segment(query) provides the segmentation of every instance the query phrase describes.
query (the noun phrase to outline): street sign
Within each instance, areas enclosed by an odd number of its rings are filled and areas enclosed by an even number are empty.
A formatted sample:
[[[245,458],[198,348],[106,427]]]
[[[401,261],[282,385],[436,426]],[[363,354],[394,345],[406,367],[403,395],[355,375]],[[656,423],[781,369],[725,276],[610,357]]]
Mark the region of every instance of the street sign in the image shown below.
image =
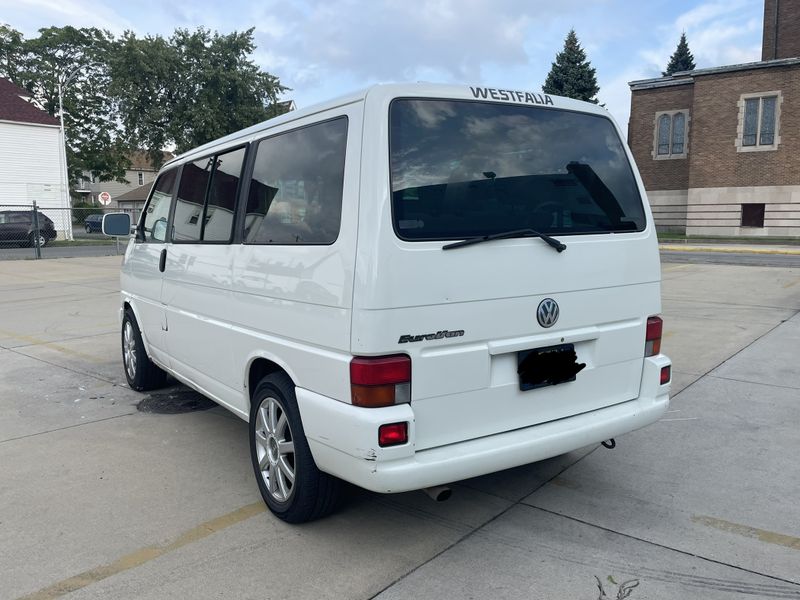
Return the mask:
[[[111,200],[111,195],[107,192],[101,192],[98,197],[100,203],[106,206],[110,204]]]

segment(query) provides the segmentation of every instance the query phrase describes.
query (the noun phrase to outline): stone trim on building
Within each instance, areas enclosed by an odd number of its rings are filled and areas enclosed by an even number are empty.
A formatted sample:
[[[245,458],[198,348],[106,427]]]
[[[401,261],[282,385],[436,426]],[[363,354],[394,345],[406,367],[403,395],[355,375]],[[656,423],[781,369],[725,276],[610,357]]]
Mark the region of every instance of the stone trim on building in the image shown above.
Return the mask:
[[[714,188],[692,188],[685,190],[648,191],[647,195],[658,231],[683,233],[689,236],[737,236],[760,237],[800,237],[800,185],[787,186],[724,187]],[[742,226],[742,206],[747,204],[763,204],[765,208],[763,227]]]
[[[752,152],[773,151],[777,150],[781,141],[780,132],[780,126],[781,106],[783,102],[783,96],[780,90],[774,91],[746,93],[741,94],[737,103],[738,111],[737,129],[736,134],[735,144],[737,152]],[[746,99],[773,97],[777,97],[776,103],[775,114],[774,143],[770,145],[761,145],[757,143],[753,146],[744,146],[743,144],[745,109]],[[761,112],[759,107],[758,124],[758,132],[760,132],[760,122]]]

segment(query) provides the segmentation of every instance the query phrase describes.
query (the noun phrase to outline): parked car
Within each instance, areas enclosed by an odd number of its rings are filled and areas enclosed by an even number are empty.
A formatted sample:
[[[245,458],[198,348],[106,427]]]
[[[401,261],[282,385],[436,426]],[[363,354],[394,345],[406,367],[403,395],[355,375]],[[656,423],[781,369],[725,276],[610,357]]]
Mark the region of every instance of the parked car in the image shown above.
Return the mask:
[[[33,222],[33,210],[6,210],[0,212],[0,242],[17,244],[21,246],[35,246],[37,232]],[[42,213],[38,211],[38,233],[39,245],[43,247],[57,236],[53,221]]]
[[[86,233],[101,232],[102,228],[102,224],[103,214],[92,214],[87,217],[84,222],[85,228]]]
[[[295,523],[323,516],[335,507],[343,480],[382,494],[421,489],[438,498],[444,484],[541,460],[614,438],[657,421],[668,409],[672,362],[661,351],[661,274],[656,232],[644,189],[621,130],[606,109],[594,104],[532,92],[424,84],[382,85],[274,119],[187,152],[162,167],[122,262],[120,308],[122,356],[128,385],[137,391],[163,386],[168,372],[248,422],[252,466],[263,499],[277,517]],[[123,214],[105,220],[106,234],[126,234],[131,222]]]

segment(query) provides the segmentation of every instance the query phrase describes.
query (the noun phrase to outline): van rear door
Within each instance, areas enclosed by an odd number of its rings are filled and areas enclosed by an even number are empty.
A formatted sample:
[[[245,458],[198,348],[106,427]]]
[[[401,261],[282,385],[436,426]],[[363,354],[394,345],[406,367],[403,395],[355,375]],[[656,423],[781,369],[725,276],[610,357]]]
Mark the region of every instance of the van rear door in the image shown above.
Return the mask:
[[[352,345],[354,355],[407,354],[412,358],[411,402],[416,417],[416,449],[424,449],[552,421],[637,398],[641,379],[647,317],[660,311],[660,268],[655,234],[630,159],[616,126],[602,110],[559,98],[545,106],[494,103],[469,99],[395,98],[388,109],[389,193],[384,210],[371,211],[364,204],[382,189],[376,180],[362,186],[362,215]],[[558,240],[551,244],[535,237],[540,233]],[[448,246],[467,239],[472,244]],[[491,235],[511,239],[485,240]]]

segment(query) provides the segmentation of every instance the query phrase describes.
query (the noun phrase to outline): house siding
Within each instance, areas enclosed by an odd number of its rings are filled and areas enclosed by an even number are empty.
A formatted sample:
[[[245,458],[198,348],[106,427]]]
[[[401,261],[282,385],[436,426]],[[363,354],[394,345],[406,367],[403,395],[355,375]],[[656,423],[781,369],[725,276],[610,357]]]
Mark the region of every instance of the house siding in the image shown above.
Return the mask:
[[[41,207],[65,208],[62,182],[59,131],[58,127],[18,123],[0,122],[0,205],[30,204],[35,200]]]

